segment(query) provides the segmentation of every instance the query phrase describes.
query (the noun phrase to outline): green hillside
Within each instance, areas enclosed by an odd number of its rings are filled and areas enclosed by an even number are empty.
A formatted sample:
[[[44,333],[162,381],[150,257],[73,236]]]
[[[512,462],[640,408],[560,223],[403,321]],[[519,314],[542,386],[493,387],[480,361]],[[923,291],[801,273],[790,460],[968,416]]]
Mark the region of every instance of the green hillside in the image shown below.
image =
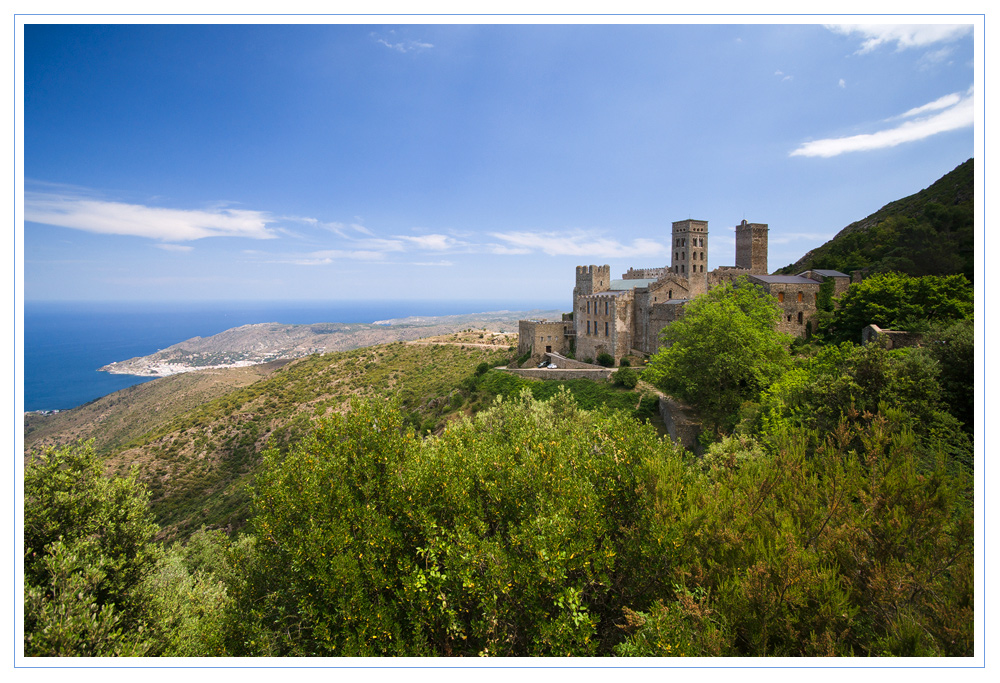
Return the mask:
[[[848,273],[861,269],[876,272],[896,271],[914,276],[964,274],[970,281],[974,280],[974,159],[969,159],[926,189],[888,204],[869,216],[847,226],[827,243],[809,252],[798,261],[776,271],[780,274],[793,274],[812,269],[830,269]]]

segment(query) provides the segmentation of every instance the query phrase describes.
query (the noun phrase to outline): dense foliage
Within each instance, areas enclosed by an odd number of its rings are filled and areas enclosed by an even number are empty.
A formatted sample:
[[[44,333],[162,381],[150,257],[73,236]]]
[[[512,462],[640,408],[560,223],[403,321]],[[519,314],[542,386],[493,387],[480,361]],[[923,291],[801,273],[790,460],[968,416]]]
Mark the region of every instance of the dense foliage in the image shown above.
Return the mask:
[[[823,332],[830,340],[860,342],[861,329],[873,323],[884,329],[925,331],[929,325],[971,319],[974,311],[972,284],[962,275],[912,277],[897,273],[885,273],[872,276],[852,285],[838,300],[838,304]]]
[[[55,656],[73,654],[95,656],[143,654],[148,649],[137,633],[143,621],[144,602],[139,588],[156,561],[156,548],[150,543],[156,528],[148,508],[148,493],[132,479],[107,479],[89,444],[80,446],[47,451],[39,455],[26,466],[24,504],[25,650],[28,655]]]
[[[313,655],[969,655],[972,651],[972,514],[967,475],[938,450],[929,457],[904,410],[886,407],[862,420],[842,420],[825,432],[791,420],[713,444],[703,458],[694,458],[622,412],[587,412],[564,389],[544,402],[524,393],[447,427],[439,437],[417,438],[395,407],[382,402],[356,402],[349,413],[328,418],[290,451],[269,450],[257,475],[249,534],[232,540],[205,530],[162,554],[149,540],[150,526],[125,510],[141,571],[131,573],[122,604],[143,605],[126,632],[121,623],[81,618],[56,633],[38,614],[79,612],[113,620],[119,612],[85,591],[116,556],[64,554],[62,541],[39,545],[63,563],[57,581],[32,565],[26,595],[26,649],[29,654]],[[63,500],[93,465],[68,450],[44,466],[66,474],[45,501]],[[30,529],[49,528],[43,506],[34,503],[25,509]],[[135,483],[97,479],[106,493]],[[63,516],[59,528],[73,529],[73,518]],[[61,581],[73,591],[45,590]],[[40,473],[28,470],[35,491]],[[37,647],[55,640],[59,649]]]
[[[256,655],[872,655],[956,655],[972,653],[972,524],[965,477],[949,472],[945,459],[922,460],[913,434],[893,409],[862,424],[842,423],[827,437],[799,428],[764,438],[730,438],[712,447],[704,460],[694,460],[622,414],[606,416],[580,411],[566,392],[542,404],[527,394],[492,408],[428,441],[413,439],[390,408],[366,403],[327,424],[286,458],[269,455],[257,481],[252,542],[240,551],[229,640],[230,653]]]

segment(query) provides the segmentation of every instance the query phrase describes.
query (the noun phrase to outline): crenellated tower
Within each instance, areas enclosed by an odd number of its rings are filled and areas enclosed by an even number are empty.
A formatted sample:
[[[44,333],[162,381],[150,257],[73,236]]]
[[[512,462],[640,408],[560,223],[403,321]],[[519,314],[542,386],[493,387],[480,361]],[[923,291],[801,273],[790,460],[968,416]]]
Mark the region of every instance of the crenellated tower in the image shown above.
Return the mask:
[[[611,281],[610,272],[610,265],[599,266],[595,265],[576,266],[576,285],[573,290],[574,328],[583,324],[586,307],[581,301],[581,297],[585,297],[609,290]]]

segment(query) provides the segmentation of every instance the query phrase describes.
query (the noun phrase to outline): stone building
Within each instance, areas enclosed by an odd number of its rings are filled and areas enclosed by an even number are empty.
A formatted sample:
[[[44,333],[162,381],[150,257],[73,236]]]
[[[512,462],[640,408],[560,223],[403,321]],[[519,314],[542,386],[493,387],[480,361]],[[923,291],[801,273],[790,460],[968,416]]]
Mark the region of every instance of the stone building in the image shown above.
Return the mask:
[[[751,275],[748,279],[775,298],[782,313],[777,326],[778,331],[805,338],[807,330],[811,330],[816,313],[820,282],[800,276],[770,275]]]
[[[561,321],[520,321],[519,353],[530,351],[536,359],[548,352],[574,352],[577,359],[595,359],[602,353],[608,353],[617,361],[629,354],[651,355],[657,351],[662,330],[683,315],[684,305],[691,299],[713,288],[745,276],[777,299],[783,314],[777,329],[804,338],[816,314],[819,288],[824,279],[832,278],[835,283],[835,296],[842,294],[850,284],[848,276],[836,271],[821,270],[807,271],[797,276],[773,276],[767,274],[769,225],[744,221],[736,226],[736,266],[723,266],[707,272],[708,226],[706,221],[688,219],[672,223],[670,267],[630,268],[620,279],[612,280],[609,265],[577,266],[573,300],[573,312]]]

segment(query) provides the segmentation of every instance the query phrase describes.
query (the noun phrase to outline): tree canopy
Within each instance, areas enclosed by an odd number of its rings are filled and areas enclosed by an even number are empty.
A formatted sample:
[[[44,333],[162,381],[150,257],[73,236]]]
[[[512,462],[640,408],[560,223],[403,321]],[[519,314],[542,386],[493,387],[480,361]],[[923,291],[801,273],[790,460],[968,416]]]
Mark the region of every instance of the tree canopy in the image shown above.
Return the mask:
[[[912,277],[898,273],[879,273],[853,284],[840,298],[825,333],[833,341],[845,341],[860,342],[861,330],[871,323],[886,329],[898,329],[922,331],[930,323],[944,323],[972,318],[974,309],[972,284],[962,275]]]
[[[742,402],[754,399],[778,377],[788,365],[790,336],[774,331],[780,312],[774,298],[742,278],[733,283],[717,287],[686,304],[683,317],[666,328],[662,336],[664,347],[651,359],[643,377],[663,390],[701,410],[703,415],[720,427],[731,428]]]

